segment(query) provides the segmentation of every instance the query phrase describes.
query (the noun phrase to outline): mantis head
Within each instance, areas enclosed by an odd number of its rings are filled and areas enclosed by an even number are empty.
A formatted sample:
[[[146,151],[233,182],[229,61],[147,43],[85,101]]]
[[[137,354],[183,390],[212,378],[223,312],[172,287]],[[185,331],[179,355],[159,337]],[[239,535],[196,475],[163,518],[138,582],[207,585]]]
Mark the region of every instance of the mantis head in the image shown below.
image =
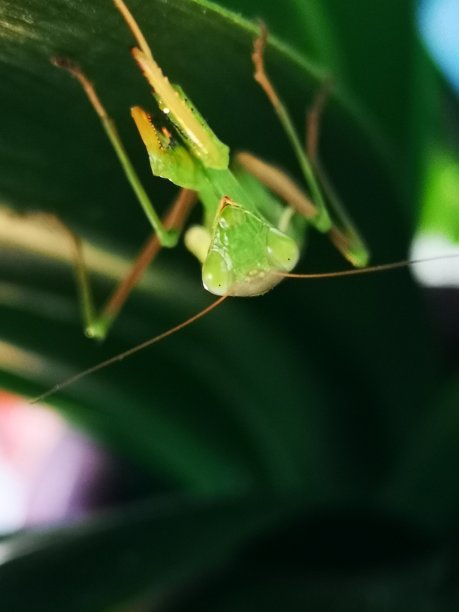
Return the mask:
[[[202,266],[202,278],[204,286],[209,292],[216,295],[245,296],[257,296],[267,292],[283,279],[279,272],[290,272],[297,263],[299,256],[299,248],[293,239],[275,228],[265,220],[232,202],[223,206],[216,219],[208,251]]]

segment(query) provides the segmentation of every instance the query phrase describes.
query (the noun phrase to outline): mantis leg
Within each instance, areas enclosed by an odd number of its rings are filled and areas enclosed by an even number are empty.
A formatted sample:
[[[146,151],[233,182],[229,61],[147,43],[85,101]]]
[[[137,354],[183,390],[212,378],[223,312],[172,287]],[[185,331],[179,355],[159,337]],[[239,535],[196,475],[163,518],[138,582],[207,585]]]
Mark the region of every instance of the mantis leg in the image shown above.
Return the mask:
[[[113,147],[125,174],[145,213],[155,231],[162,246],[167,247],[172,247],[176,245],[178,238],[177,234],[172,230],[167,230],[161,221],[142,184],[129,158],[113,121],[108,114],[101,102],[97,94],[93,85],[81,70],[78,65],[70,60],[63,58],[54,58],[53,63],[57,66],[65,69],[78,80],[86,94],[90,102],[100,119],[104,129]]]
[[[310,221],[319,231],[325,232],[330,229],[331,223],[323,195],[319,183],[316,179],[312,165],[305,153],[287,109],[277,92],[268,75],[265,67],[264,58],[264,54],[267,38],[267,32],[266,27],[262,24],[260,34],[255,40],[253,49],[252,58],[254,66],[254,78],[260,85],[269,99],[292,146],[309,187],[315,204],[316,214]]]
[[[72,231],[66,228],[71,236],[74,247],[74,254],[77,286],[79,292],[86,335],[94,338],[101,339],[105,338],[110,327],[119,313],[133,289],[139,281],[147,268],[157,255],[162,246],[157,234],[153,234],[147,241],[139,253],[127,275],[121,281],[107,301],[99,315],[95,313],[88,274],[84,259],[81,241]],[[196,201],[196,191],[182,189],[166,214],[163,223],[167,231],[171,230],[179,234],[191,211]]]
[[[316,94],[312,103],[307,113],[306,118],[305,149],[314,167],[315,167],[319,164],[318,153],[318,147],[321,121],[325,108],[327,102],[329,98],[332,84],[330,78],[325,80]]]
[[[242,151],[236,154],[234,162],[252,175],[297,212],[305,217],[309,220],[313,219],[317,214],[316,206],[298,184],[280,168],[263,160],[248,152]]]
[[[320,88],[315,97],[306,117],[306,132],[305,145],[306,151],[318,176],[336,220],[329,233],[330,239],[337,249],[357,267],[362,267],[368,264],[369,252],[363,239],[336,192],[321,163],[319,156],[319,140],[321,119],[330,94],[331,80],[327,79]],[[351,258],[347,253],[351,253]]]
[[[323,233],[327,233],[335,246],[354,266],[361,267],[366,266],[368,259],[368,251],[332,188],[325,175],[321,170],[317,155],[319,123],[326,97],[324,91],[320,92],[308,115],[308,125],[307,152],[303,148],[287,109],[273,85],[267,73],[264,62],[264,53],[267,37],[267,29],[262,25],[259,37],[255,40],[252,58],[255,70],[254,77],[266,94],[272,105],[291,143],[309,188],[315,210],[315,215],[306,215],[310,223]],[[335,220],[331,218],[326,203],[326,197],[333,209]],[[278,191],[277,193],[303,215],[296,205]],[[269,187],[268,179],[256,176]],[[284,189],[290,179],[284,177]],[[306,153],[312,154],[311,159]]]

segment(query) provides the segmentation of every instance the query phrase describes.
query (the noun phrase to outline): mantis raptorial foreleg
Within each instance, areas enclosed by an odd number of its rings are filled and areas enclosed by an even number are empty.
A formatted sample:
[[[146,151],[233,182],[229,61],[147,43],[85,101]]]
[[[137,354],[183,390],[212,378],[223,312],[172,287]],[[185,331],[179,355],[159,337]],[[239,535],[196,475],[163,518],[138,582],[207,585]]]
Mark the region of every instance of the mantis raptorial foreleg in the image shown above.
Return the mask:
[[[354,266],[361,267],[367,265],[369,255],[366,247],[350,218],[336,196],[325,174],[321,171],[317,153],[319,121],[326,97],[326,91],[320,92],[308,116],[308,128],[307,147],[312,155],[311,159],[305,152],[286,107],[282,101],[267,73],[264,60],[264,54],[267,37],[267,29],[262,24],[260,34],[254,42],[252,58],[254,66],[254,78],[260,85],[269,99],[292,146],[309,187],[316,211],[315,215],[307,218],[320,232],[327,233],[335,246]],[[331,218],[326,205],[326,198],[333,210],[335,219]]]
[[[178,236],[175,231],[167,230],[162,223],[139,178],[129,158],[113,121],[107,112],[96,92],[94,87],[90,81],[81,70],[79,66],[73,62],[65,58],[53,58],[53,63],[57,66],[65,69],[76,78],[81,85],[91,104],[97,114],[118,158],[122,168],[145,213],[157,235],[162,246],[168,247],[172,247],[177,244]]]

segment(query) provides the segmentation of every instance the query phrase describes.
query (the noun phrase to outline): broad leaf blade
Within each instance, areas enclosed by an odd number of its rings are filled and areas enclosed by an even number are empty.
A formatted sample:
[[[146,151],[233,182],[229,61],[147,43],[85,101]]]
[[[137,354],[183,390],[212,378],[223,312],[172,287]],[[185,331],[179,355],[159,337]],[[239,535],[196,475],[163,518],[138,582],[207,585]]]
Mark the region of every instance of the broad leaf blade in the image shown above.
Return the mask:
[[[298,501],[266,501],[252,498],[227,501],[194,502],[187,500],[154,501],[75,526],[48,532],[27,532],[0,542],[0,549],[6,561],[0,566],[0,586],[2,594],[2,606],[7,610],[24,610],[33,609],[37,612],[96,612],[147,595],[155,600],[164,598],[180,587],[220,568],[239,552],[246,543],[301,507]]]
[[[437,380],[434,351],[430,345],[416,295],[405,272],[389,276],[318,284],[285,284],[270,295],[251,301],[235,301],[196,326],[147,353],[67,389],[55,401],[70,416],[147,465],[198,491],[226,491],[259,485],[284,489],[307,484],[311,498],[334,495],[351,480],[353,487],[377,480]],[[163,206],[172,195],[169,185],[150,178],[145,155],[127,116],[130,103],[152,104],[148,89],[129,58],[130,36],[110,3],[90,7],[60,0],[45,3],[27,0],[19,7],[7,1],[3,6],[0,107],[8,117],[0,152],[6,169],[0,188],[4,199],[19,210],[38,209],[55,212],[76,231],[108,250],[132,255],[149,230],[94,115],[75,81],[51,65],[48,58],[59,53],[74,57],[84,67],[120,127],[121,134],[155,200]],[[183,254],[163,253],[172,266],[155,265],[150,282],[133,297],[104,347],[95,347],[82,338],[70,271],[44,257],[20,267],[11,256],[3,260],[2,338],[13,346],[43,359],[44,366],[33,372],[27,360],[18,365],[4,359],[5,382],[17,388],[41,390],[67,374],[74,373],[183,319],[205,303],[199,295],[199,271]],[[247,148],[299,175],[295,162],[267,100],[251,78],[250,48],[257,28],[207,3],[152,0],[148,5],[132,2],[132,7],[167,74],[181,84],[221,138],[234,149]],[[323,128],[323,157],[337,188],[362,229],[377,262],[399,259],[406,251],[408,233],[400,219],[396,191],[372,139],[356,120],[355,107],[338,92],[328,109]],[[308,62],[276,43],[267,52],[267,63],[300,128],[306,106],[319,82],[319,73]],[[329,269],[343,265],[322,238],[312,235],[305,269]],[[98,296],[106,292],[107,283],[99,284]]]

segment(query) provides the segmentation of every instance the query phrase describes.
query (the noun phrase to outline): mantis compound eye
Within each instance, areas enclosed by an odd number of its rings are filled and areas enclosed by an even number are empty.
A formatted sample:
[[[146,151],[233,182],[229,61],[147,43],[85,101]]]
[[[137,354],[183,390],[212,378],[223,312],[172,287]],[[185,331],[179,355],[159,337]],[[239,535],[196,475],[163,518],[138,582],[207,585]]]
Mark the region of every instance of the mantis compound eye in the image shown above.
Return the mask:
[[[289,271],[293,269],[297,262],[299,257],[299,250],[294,240],[285,234],[271,227],[267,237],[267,249],[268,257],[272,265],[283,271]]]
[[[216,251],[210,251],[203,265],[202,272],[202,279],[204,287],[211,293],[217,295],[226,295],[230,290],[233,283],[233,275],[227,264],[223,255]]]

